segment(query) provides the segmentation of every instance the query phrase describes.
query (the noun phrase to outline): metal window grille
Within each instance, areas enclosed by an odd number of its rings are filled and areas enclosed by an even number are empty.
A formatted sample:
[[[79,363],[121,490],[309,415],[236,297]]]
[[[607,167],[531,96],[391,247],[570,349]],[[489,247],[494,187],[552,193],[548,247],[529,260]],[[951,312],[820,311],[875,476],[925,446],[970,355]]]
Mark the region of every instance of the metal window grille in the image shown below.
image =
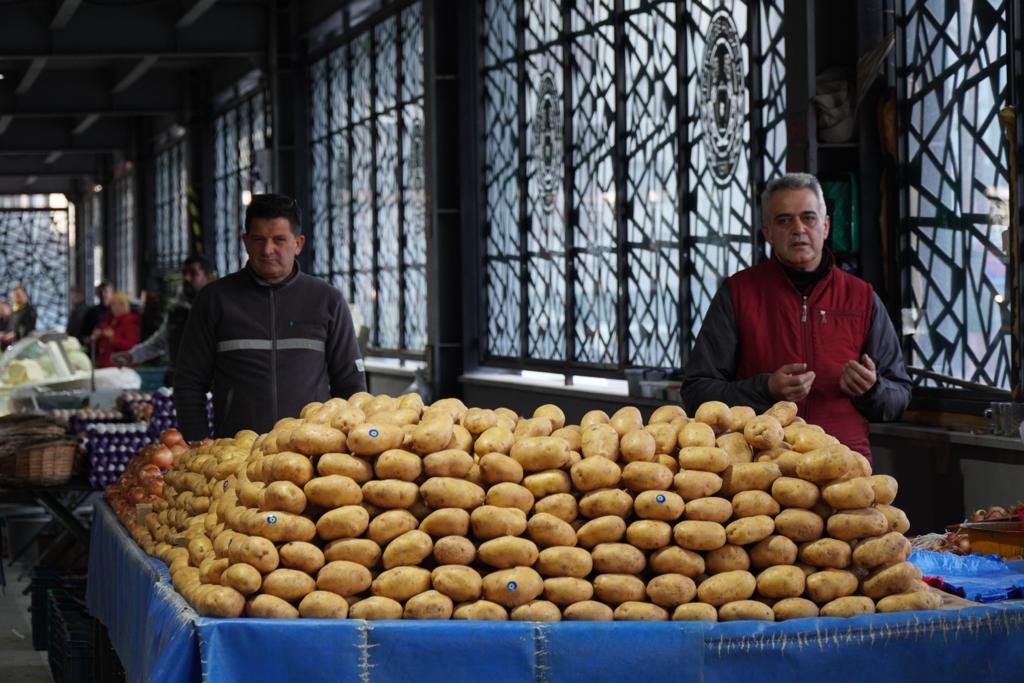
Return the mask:
[[[7,287],[24,286],[37,311],[37,330],[63,329],[66,323],[68,307],[69,259],[69,230],[74,229],[68,209],[24,208],[0,208],[0,279]]]
[[[114,196],[114,238],[115,284],[117,289],[127,293],[131,296],[137,294],[136,222],[135,189],[136,175],[130,163],[126,163],[113,182]]]
[[[361,31],[311,66],[311,194],[314,274],[330,281],[357,307],[370,331],[369,345],[376,354],[421,356],[426,344],[426,217],[424,201],[423,105],[424,97],[422,8],[418,1]]]
[[[187,167],[187,144],[185,139],[179,139],[157,153],[155,161],[156,173],[155,211],[156,219],[156,240],[155,257],[157,268],[160,272],[176,271],[189,253],[189,225],[187,203],[188,172]]]
[[[754,262],[753,201],[760,182],[785,168],[783,2],[760,0],[701,3],[630,0],[484,0],[482,16],[482,162],[484,294],[482,334],[485,363],[614,373],[627,366],[680,367],[700,327],[705,310],[724,277]],[[766,157],[764,163],[751,168],[752,144]]]

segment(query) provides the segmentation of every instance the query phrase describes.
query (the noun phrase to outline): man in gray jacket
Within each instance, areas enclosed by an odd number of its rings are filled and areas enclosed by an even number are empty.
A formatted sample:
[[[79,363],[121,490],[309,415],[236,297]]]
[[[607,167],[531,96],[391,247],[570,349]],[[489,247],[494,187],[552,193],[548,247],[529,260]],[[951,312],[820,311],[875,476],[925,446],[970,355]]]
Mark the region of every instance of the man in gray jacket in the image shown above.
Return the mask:
[[[306,403],[348,396],[366,388],[362,362],[348,307],[339,290],[299,270],[295,259],[304,246],[299,209],[294,199],[278,194],[254,195],[246,211],[244,242],[249,259],[245,267],[206,286],[195,299],[179,349],[174,384],[174,400],[182,433],[188,441],[207,437],[206,391],[213,391],[213,436],[226,438],[245,428],[266,433],[280,418],[297,416]]]

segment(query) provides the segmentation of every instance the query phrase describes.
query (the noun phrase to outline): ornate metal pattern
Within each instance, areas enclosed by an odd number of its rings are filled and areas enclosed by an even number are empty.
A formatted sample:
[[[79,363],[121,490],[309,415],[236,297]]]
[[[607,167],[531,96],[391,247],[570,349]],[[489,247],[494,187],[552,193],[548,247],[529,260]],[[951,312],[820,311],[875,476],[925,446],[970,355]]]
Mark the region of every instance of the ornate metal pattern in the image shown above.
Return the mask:
[[[155,209],[156,217],[155,234],[156,240],[155,259],[158,272],[176,271],[189,253],[189,224],[187,202],[188,176],[186,158],[186,141],[181,139],[159,152],[156,157],[156,176]]]
[[[0,208],[0,280],[8,289],[2,293],[5,299],[9,297],[11,287],[24,286],[37,310],[37,330],[64,329],[68,312],[69,256],[69,213],[67,209],[34,209]]]
[[[316,274],[332,282],[359,310],[370,331],[370,344],[376,353],[421,353],[426,346],[426,215],[424,203],[423,120],[423,38],[420,3],[416,2],[363,32],[313,65],[310,74],[313,85],[311,107],[313,112],[312,167],[313,247]]]
[[[721,278],[753,262],[752,198],[760,177],[785,168],[782,0],[732,0],[701,4],[628,0],[570,0],[561,4],[535,0],[484,0],[481,20],[483,143],[482,148],[485,357],[538,365],[535,361],[556,361],[571,368],[611,370],[631,365],[680,366]],[[702,114],[700,91],[705,62],[716,70],[704,82],[709,103],[718,104],[719,88],[729,106]],[[753,174],[748,160],[753,128],[770,159]],[[757,18],[760,53],[752,60],[747,15]],[[716,11],[720,38],[705,49]],[[709,123],[715,123],[715,140],[702,138]],[[760,70],[756,79],[746,72],[755,63]],[[708,156],[708,149],[716,149],[717,164]],[[752,80],[757,93],[746,90]]]
[[[1009,103],[1009,2],[978,0],[972,3],[900,3],[898,21],[901,37],[899,81],[908,105],[905,111],[903,149],[905,167],[913,171],[905,176],[904,261],[910,266],[903,282],[906,342],[911,364],[970,381],[1008,389],[1011,384],[1011,300],[1003,238],[1007,231],[1008,151],[996,114]]]

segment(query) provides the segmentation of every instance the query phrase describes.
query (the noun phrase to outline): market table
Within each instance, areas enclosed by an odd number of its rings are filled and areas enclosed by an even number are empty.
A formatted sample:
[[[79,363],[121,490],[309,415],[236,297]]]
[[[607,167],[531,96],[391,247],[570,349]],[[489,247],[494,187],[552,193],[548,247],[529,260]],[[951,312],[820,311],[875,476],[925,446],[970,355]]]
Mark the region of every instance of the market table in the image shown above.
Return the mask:
[[[496,683],[515,680],[662,681],[865,681],[1020,680],[1024,665],[1024,600],[932,612],[873,615],[848,619],[830,618],[802,619],[783,623],[739,622],[718,624],[687,622],[604,623],[444,622],[325,620],[211,619],[199,617],[170,584],[167,566],[142,552],[105,503],[95,506],[86,605],[106,627],[131,681],[365,681],[434,680]]]

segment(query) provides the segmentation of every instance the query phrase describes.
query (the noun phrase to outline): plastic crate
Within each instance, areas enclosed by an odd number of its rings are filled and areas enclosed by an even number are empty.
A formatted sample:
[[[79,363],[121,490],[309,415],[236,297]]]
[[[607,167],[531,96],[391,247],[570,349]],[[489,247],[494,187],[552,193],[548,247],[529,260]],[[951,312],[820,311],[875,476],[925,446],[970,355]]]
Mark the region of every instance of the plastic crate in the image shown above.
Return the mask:
[[[110,641],[107,629],[98,619],[93,619],[95,653],[93,661],[93,680],[104,683],[124,683],[126,679],[126,673],[120,660]]]
[[[164,379],[168,368],[161,366],[143,366],[134,368],[136,372],[140,375],[141,381],[140,391],[152,393],[164,386]]]
[[[49,632],[49,620],[48,591],[52,589],[62,589],[75,596],[84,598],[86,581],[85,576],[80,574],[71,574],[67,572],[48,568],[37,567],[32,570],[30,587],[31,593],[31,608],[32,642],[34,650],[46,650],[48,646]]]
[[[87,683],[93,680],[93,664],[95,645],[93,619],[88,613],[81,599],[62,589],[52,589],[48,591],[49,631],[48,658],[53,679],[57,683]]]

